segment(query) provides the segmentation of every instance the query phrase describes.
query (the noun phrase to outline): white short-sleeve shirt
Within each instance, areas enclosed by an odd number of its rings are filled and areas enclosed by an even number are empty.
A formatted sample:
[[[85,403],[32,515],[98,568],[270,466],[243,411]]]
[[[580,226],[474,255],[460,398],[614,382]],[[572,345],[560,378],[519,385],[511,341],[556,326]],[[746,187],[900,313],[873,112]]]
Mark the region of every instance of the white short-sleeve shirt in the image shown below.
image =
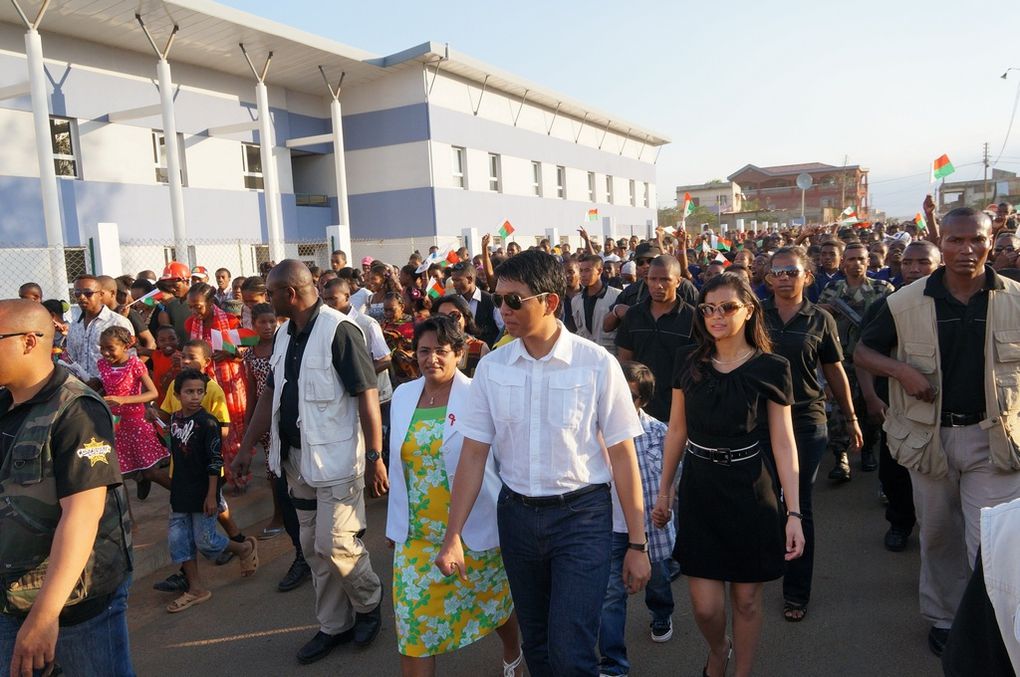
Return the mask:
[[[604,348],[571,333],[559,322],[559,336],[551,351],[539,360],[530,356],[519,338],[482,357],[476,370],[461,430],[465,437],[490,445],[503,482],[513,491],[531,497],[560,495],[592,484],[607,483],[613,479],[606,448],[642,434],[642,428],[620,365]]]

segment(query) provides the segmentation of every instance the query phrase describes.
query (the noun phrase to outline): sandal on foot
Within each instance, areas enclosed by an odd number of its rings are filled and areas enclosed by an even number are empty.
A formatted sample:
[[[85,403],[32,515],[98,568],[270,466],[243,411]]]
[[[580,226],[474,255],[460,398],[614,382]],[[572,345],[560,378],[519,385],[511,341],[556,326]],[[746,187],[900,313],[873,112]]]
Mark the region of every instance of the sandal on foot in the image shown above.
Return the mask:
[[[258,567],[259,563],[257,548],[257,542],[254,537],[249,536],[244,540],[251,545],[251,550],[248,554],[241,556],[240,561],[241,572],[243,577],[248,577],[254,574]]]
[[[503,668],[503,673],[504,677],[514,677],[517,673],[517,668],[521,666],[524,660],[523,651],[510,664],[505,661],[502,662]]]
[[[195,605],[208,601],[212,596],[212,592],[207,590],[204,594],[198,595],[189,592],[185,592],[166,607],[166,610],[170,613],[177,613],[185,610]]]
[[[785,601],[783,615],[785,620],[788,622],[794,623],[802,621],[806,617],[807,611],[807,604],[801,604]]]

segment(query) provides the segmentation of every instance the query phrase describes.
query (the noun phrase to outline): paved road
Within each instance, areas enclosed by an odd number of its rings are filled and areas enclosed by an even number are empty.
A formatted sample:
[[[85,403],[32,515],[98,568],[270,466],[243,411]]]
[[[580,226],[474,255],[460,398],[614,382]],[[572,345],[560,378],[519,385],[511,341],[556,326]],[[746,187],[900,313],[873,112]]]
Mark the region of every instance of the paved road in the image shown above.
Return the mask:
[[[781,620],[781,590],[775,582],[766,587],[766,620],[758,662],[758,675],[834,676],[883,675],[906,677],[942,674],[939,663],[926,649],[927,628],[917,612],[917,550],[915,538],[906,553],[888,553],[881,544],[886,525],[877,496],[877,473],[858,473],[849,485],[831,486],[822,478],[816,489],[818,545],[813,599],[807,619],[796,626]],[[289,542],[284,536],[264,543],[261,568],[253,579],[239,579],[235,562],[220,568],[201,564],[214,595],[211,601],[175,616],[162,610],[172,596],[151,591],[151,583],[173,570],[165,569],[135,583],[130,602],[129,618],[135,666],[140,675],[303,675],[349,675],[380,677],[399,674],[388,585],[391,578],[391,556],[384,542],[385,502],[373,500],[368,507],[370,532],[366,539],[376,569],[387,585],[386,623],[376,642],[365,651],[343,646],[315,665],[299,666],[293,654],[316,630],[310,584],[292,593],[280,594],[274,588],[290,564]],[[648,637],[647,614],[639,597],[630,598],[628,644],[633,665],[632,674],[658,676],[699,675],[707,652],[693,623],[686,586],[682,578],[673,584],[676,603],[674,639],[664,644],[653,644]],[[481,677],[500,675],[499,640],[493,635],[459,652],[439,658],[439,675]]]

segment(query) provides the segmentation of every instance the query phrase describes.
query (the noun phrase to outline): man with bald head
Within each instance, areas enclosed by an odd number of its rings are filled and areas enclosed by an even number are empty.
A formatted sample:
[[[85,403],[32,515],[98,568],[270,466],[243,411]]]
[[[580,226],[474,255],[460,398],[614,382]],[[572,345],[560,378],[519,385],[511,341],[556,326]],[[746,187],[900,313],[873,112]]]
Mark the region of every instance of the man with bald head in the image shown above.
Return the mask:
[[[127,504],[114,445],[113,417],[103,399],[51,360],[54,329],[48,311],[40,304],[25,300],[0,300],[0,492],[6,501],[0,511],[0,553],[4,583],[0,590],[0,670],[13,675],[31,675],[57,664],[69,675],[132,675],[126,616],[126,600],[130,583],[131,527],[125,513]]]
[[[286,477],[299,520],[302,549],[312,572],[320,631],[297,652],[299,662],[308,664],[324,658],[335,646],[352,641],[362,647],[372,642],[380,630],[382,588],[358,533],[365,528],[364,488],[367,482],[374,496],[388,491],[387,472],[381,456],[382,437],[376,375],[361,329],[346,315],[322,303],[306,264],[290,258],[272,268],[266,280],[266,292],[277,314],[289,319],[276,332],[271,363],[273,371],[258,402],[233,465],[235,472],[247,473],[255,442],[270,431],[269,466],[276,475]]]
[[[646,299],[628,309],[616,334],[617,356],[621,363],[635,361],[642,363],[652,371],[656,382],[653,399],[644,407],[648,414],[661,421],[668,422],[670,414],[673,375],[675,364],[674,358],[678,348],[691,344],[694,340],[694,307],[678,295],[678,289],[684,279],[678,260],[671,255],[660,255],[651,260],[644,283],[649,294]]]
[[[951,210],[942,220],[940,247],[945,266],[888,296],[886,306],[865,328],[860,342],[874,351],[862,366],[875,374],[889,377],[889,405],[884,424],[891,457],[909,470],[920,531],[921,561],[920,587],[921,613],[932,626],[927,640],[934,654],[941,655],[979,547],[981,510],[1020,497],[1020,390],[1017,377],[1020,347],[1020,284],[999,275],[986,264],[992,247],[992,223],[987,215],[967,207]]]

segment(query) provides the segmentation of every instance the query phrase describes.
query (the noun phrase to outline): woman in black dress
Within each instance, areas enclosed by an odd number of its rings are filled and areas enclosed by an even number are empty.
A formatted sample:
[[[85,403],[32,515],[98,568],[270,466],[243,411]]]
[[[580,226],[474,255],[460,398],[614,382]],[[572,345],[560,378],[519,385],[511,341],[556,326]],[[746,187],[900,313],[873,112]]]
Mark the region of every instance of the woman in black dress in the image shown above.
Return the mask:
[[[786,562],[802,555],[804,540],[799,512],[798,465],[791,420],[792,386],[788,360],[772,353],[759,302],[748,285],[739,276],[725,273],[706,283],[700,294],[696,324],[698,343],[679,350],[660,489],[652,517],[661,526],[670,519],[673,483],[681,457],[684,463],[679,490],[679,523],[674,557],[688,579],[695,619],[711,650],[703,675],[724,675],[731,652],[736,651],[736,676],[750,675],[762,626],[762,582],[782,577]],[[733,614],[733,642],[726,637],[726,582],[730,583]],[[784,492],[785,510],[775,487],[776,474]],[[763,453],[761,442],[767,434],[773,454]]]

